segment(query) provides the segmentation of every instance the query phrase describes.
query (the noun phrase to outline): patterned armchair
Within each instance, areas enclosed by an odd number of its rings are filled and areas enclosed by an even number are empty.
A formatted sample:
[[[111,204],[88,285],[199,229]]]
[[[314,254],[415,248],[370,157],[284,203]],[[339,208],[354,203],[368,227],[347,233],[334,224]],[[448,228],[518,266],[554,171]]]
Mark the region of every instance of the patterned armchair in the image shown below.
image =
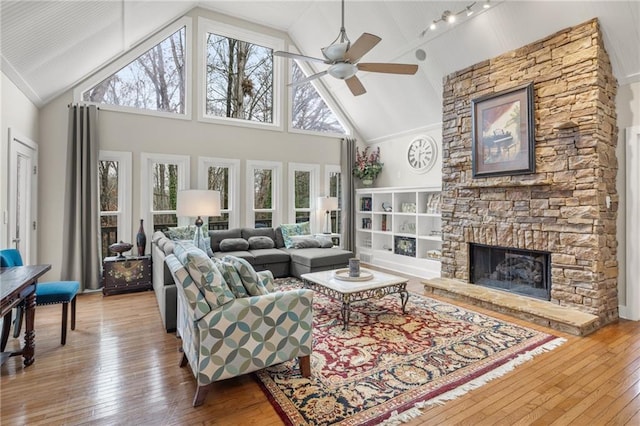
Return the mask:
[[[177,284],[178,304],[177,330],[182,340],[183,355],[180,366],[184,367],[188,363],[197,381],[197,388],[193,402],[194,407],[201,405],[204,401],[211,384],[216,381],[248,373],[298,357],[302,377],[307,377],[311,375],[310,358],[312,347],[312,307],[313,291],[304,289],[287,291],[274,291],[272,274],[268,271],[256,272],[245,260],[231,257],[213,261],[201,251],[192,247],[180,248],[177,244],[173,254],[164,258]]]

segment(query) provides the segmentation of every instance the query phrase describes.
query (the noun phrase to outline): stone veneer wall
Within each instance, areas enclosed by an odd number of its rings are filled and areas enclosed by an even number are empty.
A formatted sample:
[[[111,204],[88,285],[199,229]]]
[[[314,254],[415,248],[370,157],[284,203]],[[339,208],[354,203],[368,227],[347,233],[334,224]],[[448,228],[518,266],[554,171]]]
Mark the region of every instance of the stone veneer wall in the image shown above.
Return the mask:
[[[537,42],[454,73],[445,78],[443,98],[443,191],[442,214],[443,234],[442,277],[469,281],[469,242],[551,252],[551,301],[597,315],[604,324],[618,319],[616,239],[617,192],[616,187],[617,160],[615,153],[617,134],[615,99],[617,85],[603,41],[596,19],[559,32]],[[535,140],[535,174],[473,178],[471,152],[471,100],[485,94],[498,92],[528,83],[534,82]],[[557,124],[574,121],[579,126],[569,129],[556,129]],[[611,207],[607,207],[607,195],[611,201]]]

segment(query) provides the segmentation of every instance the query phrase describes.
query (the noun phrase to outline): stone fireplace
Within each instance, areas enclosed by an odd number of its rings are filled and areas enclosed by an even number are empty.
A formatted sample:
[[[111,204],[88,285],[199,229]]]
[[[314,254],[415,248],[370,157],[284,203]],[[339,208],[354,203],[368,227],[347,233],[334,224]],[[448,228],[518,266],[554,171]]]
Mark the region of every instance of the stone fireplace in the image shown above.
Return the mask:
[[[615,152],[617,137],[615,98],[617,85],[598,24],[596,19],[559,32],[539,41],[447,76],[444,81],[443,110],[442,277],[471,283],[469,263],[472,247],[498,246],[515,250],[509,258],[515,260],[520,252],[547,253],[548,301],[598,316],[602,325],[618,319],[616,239],[617,194],[615,183],[617,164]],[[471,100],[480,96],[506,90],[530,82],[534,84],[535,141],[535,172],[521,175],[473,178],[472,170],[472,139]]]

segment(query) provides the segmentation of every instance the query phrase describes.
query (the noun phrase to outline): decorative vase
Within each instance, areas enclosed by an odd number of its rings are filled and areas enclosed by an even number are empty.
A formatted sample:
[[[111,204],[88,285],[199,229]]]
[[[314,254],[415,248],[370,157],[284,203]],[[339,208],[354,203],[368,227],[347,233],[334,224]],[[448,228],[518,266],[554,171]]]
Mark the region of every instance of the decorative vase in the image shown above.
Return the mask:
[[[143,219],[141,219],[140,222],[140,226],[138,232],[136,236],[136,241],[138,250],[138,254],[139,256],[143,256],[145,255],[146,243],[146,237],[143,226]]]
[[[361,182],[363,186],[368,187],[372,185],[373,183],[373,179],[362,179]]]

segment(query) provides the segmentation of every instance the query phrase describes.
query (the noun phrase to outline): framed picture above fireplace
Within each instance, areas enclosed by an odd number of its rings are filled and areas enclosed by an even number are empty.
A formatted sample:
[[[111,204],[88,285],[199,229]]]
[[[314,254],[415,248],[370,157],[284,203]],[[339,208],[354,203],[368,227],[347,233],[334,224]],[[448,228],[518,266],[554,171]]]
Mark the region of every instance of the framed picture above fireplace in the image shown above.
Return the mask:
[[[535,169],[534,105],[533,100],[534,95],[533,82],[501,92],[488,94],[472,100],[472,162],[474,178],[507,175],[534,173]]]

